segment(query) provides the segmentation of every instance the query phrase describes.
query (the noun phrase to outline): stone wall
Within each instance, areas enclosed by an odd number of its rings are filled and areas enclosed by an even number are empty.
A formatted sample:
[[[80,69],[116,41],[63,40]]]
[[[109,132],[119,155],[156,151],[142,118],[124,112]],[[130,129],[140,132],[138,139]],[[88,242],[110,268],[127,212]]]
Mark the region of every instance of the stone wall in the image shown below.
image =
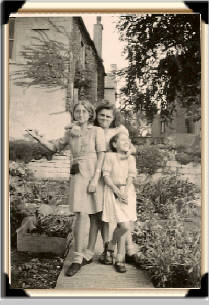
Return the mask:
[[[157,182],[161,177],[169,175],[175,175],[181,179],[183,180],[187,180],[191,183],[195,184],[201,188],[201,166],[200,164],[196,164],[190,163],[186,165],[182,165],[175,161],[168,161],[167,167],[158,169],[153,175],[143,174],[144,173],[139,173],[137,177],[137,181],[138,183]]]
[[[38,161],[33,161],[29,162],[28,166],[28,169],[32,171],[35,177],[35,178],[39,179],[60,180],[65,181],[69,180],[70,174],[70,151],[65,151],[61,154],[56,154],[54,155],[52,160],[50,161],[45,160],[47,159],[42,159]]]
[[[201,164],[199,163],[191,162],[185,165],[181,164],[175,160],[176,150],[172,149],[172,151],[170,150],[165,150],[167,153],[166,162],[165,162],[163,167],[158,168],[154,174],[151,174],[153,175],[138,172],[137,179],[137,183],[157,182],[161,177],[169,175],[175,175],[181,179],[183,180],[187,180],[201,188],[201,184],[202,173]]]

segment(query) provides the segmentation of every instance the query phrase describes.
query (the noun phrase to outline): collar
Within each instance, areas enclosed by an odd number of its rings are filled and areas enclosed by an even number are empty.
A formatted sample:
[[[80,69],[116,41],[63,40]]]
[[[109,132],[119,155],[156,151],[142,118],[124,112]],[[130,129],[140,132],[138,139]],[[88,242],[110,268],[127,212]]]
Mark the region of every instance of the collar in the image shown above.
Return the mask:
[[[124,155],[117,153],[115,154],[117,154],[117,158],[120,160],[127,160],[129,158],[129,154],[124,154]]]

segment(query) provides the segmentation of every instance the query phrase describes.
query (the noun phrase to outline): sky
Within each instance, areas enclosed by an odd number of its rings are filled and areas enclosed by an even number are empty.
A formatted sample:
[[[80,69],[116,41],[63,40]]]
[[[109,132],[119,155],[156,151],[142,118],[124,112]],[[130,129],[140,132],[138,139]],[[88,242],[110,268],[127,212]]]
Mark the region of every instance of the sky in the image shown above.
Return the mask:
[[[105,67],[105,72],[109,72],[110,70],[110,65],[113,64],[117,64],[117,68],[119,69],[125,66],[126,64],[125,59],[122,55],[123,48],[123,44],[119,39],[119,34],[113,22],[117,21],[117,15],[112,15],[108,14],[104,15],[92,14],[83,14],[82,17],[88,31],[90,35],[92,40],[93,40],[93,25],[96,24],[96,18],[97,16],[101,16],[102,18],[101,22],[103,26],[102,52],[102,55],[103,63]]]

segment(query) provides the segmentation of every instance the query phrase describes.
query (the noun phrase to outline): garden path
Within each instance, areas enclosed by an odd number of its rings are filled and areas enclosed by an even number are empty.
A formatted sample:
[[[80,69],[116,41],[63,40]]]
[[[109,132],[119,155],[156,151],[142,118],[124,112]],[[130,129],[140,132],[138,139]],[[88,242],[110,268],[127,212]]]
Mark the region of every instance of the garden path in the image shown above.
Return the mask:
[[[72,246],[66,258],[64,263],[63,268],[58,278],[57,282],[56,289],[89,289],[93,288],[99,289],[103,289],[128,288],[153,288],[152,284],[146,273],[132,265],[128,264],[126,265],[127,269],[127,273],[119,273],[115,271],[113,266],[108,266],[100,264],[98,260],[99,255],[103,251],[101,235],[99,233],[96,245],[96,254],[92,263],[88,265],[83,266],[77,274],[72,277],[65,276],[65,272],[68,267],[71,263],[72,253]],[[87,228],[89,228],[89,222],[87,218]],[[86,230],[86,236],[85,240],[87,241],[87,236],[88,230]]]

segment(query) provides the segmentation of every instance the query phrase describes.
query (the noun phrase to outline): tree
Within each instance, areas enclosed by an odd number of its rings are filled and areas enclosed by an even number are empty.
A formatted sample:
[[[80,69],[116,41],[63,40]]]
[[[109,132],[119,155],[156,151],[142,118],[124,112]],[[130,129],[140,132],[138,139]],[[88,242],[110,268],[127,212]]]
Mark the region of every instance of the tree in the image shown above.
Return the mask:
[[[172,119],[177,104],[185,107],[189,116],[192,113],[193,118],[197,120],[200,118],[200,107],[201,103],[200,94],[200,80],[201,74],[200,51],[200,16],[196,14],[146,14],[139,16],[132,15],[126,16],[121,16],[116,26],[120,34],[120,39],[126,43],[124,53],[128,61],[128,65],[125,69],[121,70],[119,74],[125,78],[125,84],[121,91],[121,97],[123,97],[122,109],[127,110],[131,109],[135,111],[141,110],[145,112],[148,119],[152,120],[155,114],[159,111],[162,119],[167,120]]]

